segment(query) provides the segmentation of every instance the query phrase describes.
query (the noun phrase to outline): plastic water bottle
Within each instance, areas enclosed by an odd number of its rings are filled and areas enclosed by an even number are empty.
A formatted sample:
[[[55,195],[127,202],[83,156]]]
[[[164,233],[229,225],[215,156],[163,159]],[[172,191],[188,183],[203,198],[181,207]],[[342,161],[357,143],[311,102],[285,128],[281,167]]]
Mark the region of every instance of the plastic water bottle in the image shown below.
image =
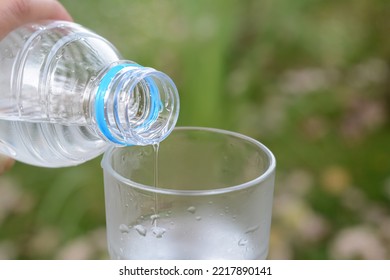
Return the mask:
[[[167,75],[152,68],[144,67],[132,61],[124,60],[114,46],[102,37],[75,23],[58,21],[47,21],[23,26],[7,35],[0,43],[0,152],[25,163],[47,167],[60,167],[76,165],[96,157],[105,151],[109,145],[145,145],[159,143],[168,136],[176,124],[179,110],[179,99],[176,87]]]

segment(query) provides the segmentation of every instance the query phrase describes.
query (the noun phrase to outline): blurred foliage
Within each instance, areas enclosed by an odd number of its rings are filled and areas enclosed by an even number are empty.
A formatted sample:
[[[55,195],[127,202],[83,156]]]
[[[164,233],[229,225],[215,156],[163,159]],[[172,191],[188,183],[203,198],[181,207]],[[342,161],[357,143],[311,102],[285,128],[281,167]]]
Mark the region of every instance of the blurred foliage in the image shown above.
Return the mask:
[[[278,162],[275,201],[271,238],[270,258],[283,259],[390,259],[390,39],[388,35],[390,0],[356,0],[334,1],[308,0],[229,0],[209,1],[151,0],[147,1],[105,0],[61,1],[77,22],[95,31],[115,44],[124,57],[166,72],[177,84],[181,98],[179,125],[208,126],[232,130],[246,134],[263,142],[274,152]],[[38,259],[43,258],[107,258],[104,232],[105,222],[102,174],[98,158],[80,166],[55,170],[32,167],[17,163],[12,171],[0,177],[0,258]]]

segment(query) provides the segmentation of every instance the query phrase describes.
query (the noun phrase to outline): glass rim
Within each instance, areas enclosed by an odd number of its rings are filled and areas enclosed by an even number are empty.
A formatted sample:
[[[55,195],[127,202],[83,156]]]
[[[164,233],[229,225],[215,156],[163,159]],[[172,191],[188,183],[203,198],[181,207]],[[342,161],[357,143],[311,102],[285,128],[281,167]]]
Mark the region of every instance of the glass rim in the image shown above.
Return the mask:
[[[204,131],[219,134],[232,136],[251,143],[257,146],[267,156],[269,163],[265,171],[255,178],[246,182],[222,188],[217,188],[204,190],[180,190],[167,188],[163,188],[142,184],[134,181],[121,175],[116,171],[114,170],[110,161],[115,150],[126,148],[126,146],[113,146],[106,150],[101,161],[101,167],[112,176],[121,182],[131,187],[146,191],[153,193],[174,195],[197,196],[202,196],[219,194],[228,193],[249,188],[266,180],[272,175],[276,167],[276,160],[273,154],[265,145],[254,139],[243,134],[226,130],[214,128],[190,126],[183,126],[181,127],[175,127],[172,132],[182,130],[195,131],[193,130]]]

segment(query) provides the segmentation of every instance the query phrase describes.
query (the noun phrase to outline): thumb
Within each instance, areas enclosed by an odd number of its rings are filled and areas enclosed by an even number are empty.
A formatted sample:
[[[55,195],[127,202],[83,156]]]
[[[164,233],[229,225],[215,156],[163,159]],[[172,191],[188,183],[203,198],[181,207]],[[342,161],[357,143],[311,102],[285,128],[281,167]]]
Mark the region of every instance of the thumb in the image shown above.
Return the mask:
[[[71,17],[64,7],[57,1],[53,0],[0,0],[0,39],[14,29],[26,23],[35,21],[52,19],[59,20],[72,21]]]

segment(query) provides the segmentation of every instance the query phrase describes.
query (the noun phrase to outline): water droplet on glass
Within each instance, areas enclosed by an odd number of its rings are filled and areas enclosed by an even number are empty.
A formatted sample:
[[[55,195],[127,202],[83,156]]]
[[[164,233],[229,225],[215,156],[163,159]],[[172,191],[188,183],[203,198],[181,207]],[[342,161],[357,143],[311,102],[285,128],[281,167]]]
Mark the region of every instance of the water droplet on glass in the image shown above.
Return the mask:
[[[255,231],[259,229],[260,225],[257,225],[247,228],[248,229],[244,232],[247,234]]]
[[[192,206],[191,206],[187,208],[187,211],[192,214],[194,214],[196,211],[196,207]]]
[[[197,216],[196,219],[198,221],[199,221],[203,218],[201,216]]]
[[[151,215],[150,218],[152,222],[152,225],[158,218],[159,220],[160,216],[159,214],[153,214],[155,215]]]
[[[248,243],[248,239],[244,238],[240,239],[238,242],[238,246],[246,246]]]
[[[156,238],[160,238],[165,234],[166,230],[165,228],[159,227],[154,227],[153,226],[152,231]]]
[[[120,232],[123,233],[129,233],[129,229],[130,230],[128,226],[124,224],[121,224],[119,227]]]
[[[134,228],[138,233],[139,234],[142,236],[146,236],[147,231],[145,227],[141,225],[138,225],[134,226]]]

